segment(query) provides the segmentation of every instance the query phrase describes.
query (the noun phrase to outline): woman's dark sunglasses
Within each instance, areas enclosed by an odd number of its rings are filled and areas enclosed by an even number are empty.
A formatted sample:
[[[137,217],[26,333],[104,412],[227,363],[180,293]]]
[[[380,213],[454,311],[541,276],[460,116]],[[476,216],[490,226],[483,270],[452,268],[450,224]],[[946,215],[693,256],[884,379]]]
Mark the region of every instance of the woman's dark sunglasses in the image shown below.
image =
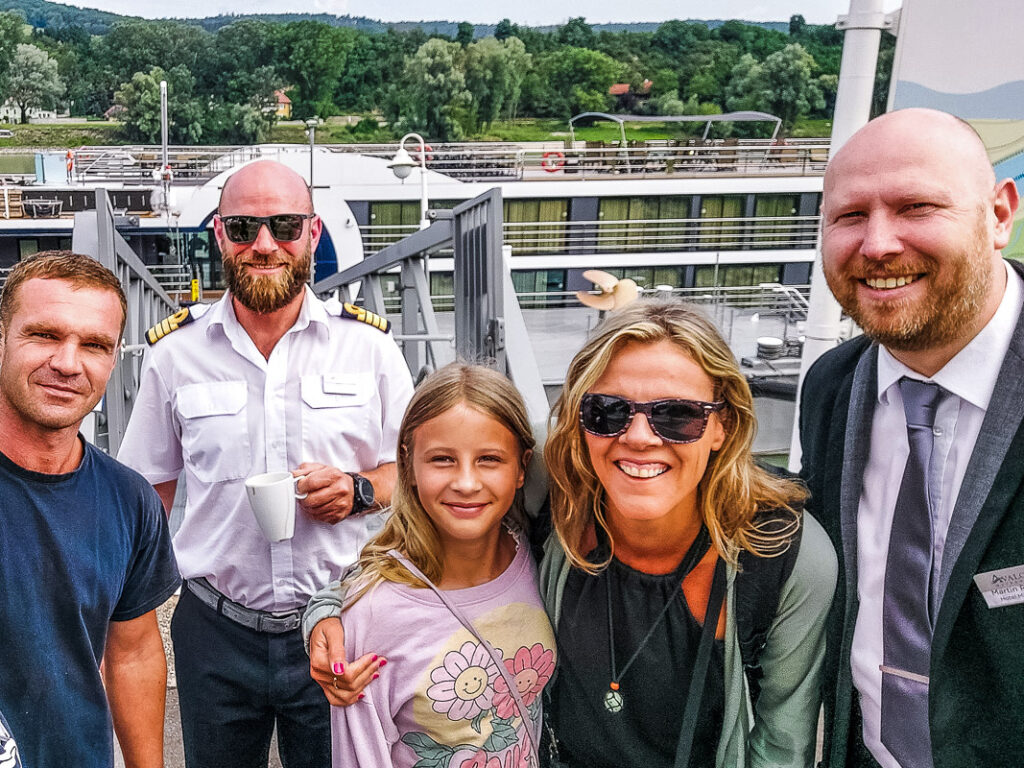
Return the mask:
[[[224,227],[225,236],[232,242],[238,244],[248,244],[255,241],[262,226],[266,225],[274,239],[280,242],[292,242],[298,240],[302,233],[305,220],[313,218],[315,214],[280,214],[269,216],[254,216],[236,215],[222,216],[221,221]]]
[[[689,443],[699,440],[705,431],[709,415],[724,408],[725,402],[707,402],[683,399],[666,399],[640,403],[618,396],[588,393],[583,396],[580,409],[580,422],[583,429],[593,435],[603,437],[615,437],[627,431],[636,412],[644,414],[653,432],[665,441],[673,443]]]

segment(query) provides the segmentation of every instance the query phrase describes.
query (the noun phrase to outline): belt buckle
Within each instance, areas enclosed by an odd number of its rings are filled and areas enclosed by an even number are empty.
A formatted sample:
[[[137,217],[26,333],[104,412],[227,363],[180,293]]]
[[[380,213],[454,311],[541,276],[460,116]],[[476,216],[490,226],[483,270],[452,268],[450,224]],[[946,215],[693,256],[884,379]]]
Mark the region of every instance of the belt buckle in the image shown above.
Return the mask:
[[[264,612],[258,612],[258,631],[268,631],[263,628],[265,621],[276,624],[274,628],[279,631],[289,631],[299,626],[299,615],[298,611],[279,612]],[[283,625],[288,625],[288,630],[279,629]]]

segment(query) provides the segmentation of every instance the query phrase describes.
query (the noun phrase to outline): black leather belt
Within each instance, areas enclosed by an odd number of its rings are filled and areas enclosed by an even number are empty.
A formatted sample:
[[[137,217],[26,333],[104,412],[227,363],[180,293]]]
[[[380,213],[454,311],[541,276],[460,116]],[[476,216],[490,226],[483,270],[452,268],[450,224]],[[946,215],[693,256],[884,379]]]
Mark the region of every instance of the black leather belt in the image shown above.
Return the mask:
[[[299,610],[277,613],[250,609],[231,600],[210,585],[206,578],[186,579],[186,586],[201,602],[225,617],[247,628],[260,632],[275,634],[285,633],[298,629],[301,624],[303,611]]]

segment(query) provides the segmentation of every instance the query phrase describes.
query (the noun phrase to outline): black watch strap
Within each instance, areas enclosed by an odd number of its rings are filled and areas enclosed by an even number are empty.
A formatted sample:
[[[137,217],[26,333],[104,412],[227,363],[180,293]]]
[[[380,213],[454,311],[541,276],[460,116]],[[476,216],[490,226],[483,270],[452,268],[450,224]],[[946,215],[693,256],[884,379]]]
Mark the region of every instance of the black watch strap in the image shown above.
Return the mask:
[[[349,472],[353,482],[353,502],[350,516],[359,515],[371,510],[375,507],[375,494],[373,486],[369,479],[359,473]]]

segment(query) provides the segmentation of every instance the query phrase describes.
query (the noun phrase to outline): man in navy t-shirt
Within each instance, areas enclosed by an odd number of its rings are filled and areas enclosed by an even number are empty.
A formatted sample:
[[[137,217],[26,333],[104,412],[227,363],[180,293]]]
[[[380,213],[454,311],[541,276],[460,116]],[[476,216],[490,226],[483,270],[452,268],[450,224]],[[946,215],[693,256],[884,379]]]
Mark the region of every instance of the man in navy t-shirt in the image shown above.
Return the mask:
[[[155,611],[176,589],[179,582],[162,505],[147,481],[83,440],[78,431],[82,420],[100,400],[117,359],[127,306],[117,278],[91,258],[66,252],[46,252],[13,267],[0,300],[0,632],[3,636],[0,675],[0,705],[26,767],[105,768],[113,764],[112,721],[128,767],[162,767],[166,664]]]

